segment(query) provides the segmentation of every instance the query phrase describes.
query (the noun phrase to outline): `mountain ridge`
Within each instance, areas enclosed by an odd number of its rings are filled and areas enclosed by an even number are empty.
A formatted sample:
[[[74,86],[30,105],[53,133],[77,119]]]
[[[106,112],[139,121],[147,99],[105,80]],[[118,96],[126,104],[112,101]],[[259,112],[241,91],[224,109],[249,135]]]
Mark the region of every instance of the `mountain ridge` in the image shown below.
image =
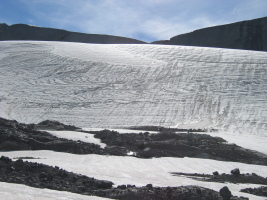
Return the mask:
[[[267,17],[262,17],[264,18],[260,18],[249,20],[236,22],[228,24],[209,27],[196,30],[188,33],[177,35],[173,37],[168,40],[164,40],[152,42],[154,44],[159,44],[180,45],[191,46],[214,47],[220,48],[241,49],[248,50],[267,51]]]
[[[180,34],[170,38],[169,40],[163,40],[151,42],[150,44],[177,45],[194,46],[239,49],[248,50],[267,51],[267,17],[264,17],[255,19],[242,21],[198,29],[188,33]],[[94,34],[75,32],[60,29],[40,27],[23,24],[8,25],[4,23],[0,24],[0,41],[11,40],[23,40],[46,41],[56,41],[75,42],[86,43],[109,44],[146,44],[147,42],[127,37],[99,34]]]
[[[8,25],[3,22],[0,26],[0,41],[11,40],[19,40],[54,41],[75,42],[88,43],[111,44],[145,44],[145,42],[138,40],[130,38],[125,37],[108,35],[100,34],[89,34],[85,33],[73,32],[61,29],[50,28],[40,27],[23,24]]]

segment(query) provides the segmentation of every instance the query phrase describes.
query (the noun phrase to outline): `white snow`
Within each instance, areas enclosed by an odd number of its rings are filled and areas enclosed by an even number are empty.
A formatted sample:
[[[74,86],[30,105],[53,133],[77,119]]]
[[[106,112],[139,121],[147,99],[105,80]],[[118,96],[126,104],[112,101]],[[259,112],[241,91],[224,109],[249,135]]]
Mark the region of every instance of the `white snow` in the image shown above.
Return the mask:
[[[121,134],[128,133],[135,133],[137,134],[141,132],[157,133],[159,133],[159,131],[150,131],[138,130],[134,130],[125,128],[125,129],[122,128],[118,129],[110,128],[107,130],[114,131],[115,131]],[[83,128],[83,130],[88,131],[101,131],[106,129],[104,128]]]
[[[224,139],[229,143],[233,143],[244,148],[249,149],[263,153],[267,155],[267,138],[264,136],[252,135],[238,134],[234,134],[230,132],[208,132],[203,134],[208,134],[215,137],[220,137]]]
[[[121,133],[130,132],[124,127],[152,125],[169,127],[218,129],[218,132],[212,132],[207,134],[221,137],[232,143],[267,154],[267,52],[237,50],[197,47],[153,45],[111,45],[51,42],[23,41],[0,41],[0,117],[11,119],[26,123],[36,123],[48,119],[82,127],[87,127],[91,130],[110,128]],[[217,190],[227,185],[234,195],[245,196],[254,200],[266,198],[238,192],[242,188],[260,186],[256,185],[202,182],[183,177],[172,176],[169,172],[199,173],[211,173],[216,170],[222,173],[228,173],[235,168],[239,168],[242,173],[256,173],[262,176],[267,176],[267,167],[263,166],[203,159],[183,158],[167,158],[139,159],[132,157],[125,157],[90,155],[76,155],[47,151],[19,151],[17,152],[1,152],[0,154],[12,157],[40,157],[41,159],[28,160],[51,165],[56,165],[67,170],[97,178],[112,181],[116,184],[134,184],[139,186],[151,183],[157,186],[163,186],[198,185]],[[0,182],[0,196],[6,199],[63,199],[99,199],[96,197],[87,197],[64,192],[59,192]],[[58,137],[96,143],[104,146],[100,141],[85,133],[50,131]],[[140,131],[129,131],[138,134]]]
[[[6,119],[9,119],[9,114],[8,116],[9,111],[9,107],[8,107],[7,103],[3,102],[2,103],[0,98],[0,116]]]
[[[85,132],[71,131],[47,131],[47,130],[45,131],[57,137],[77,141],[79,140],[84,142],[97,144],[100,145],[101,148],[105,148],[107,144],[101,143],[100,139],[94,138],[94,134],[84,133]]]
[[[86,196],[68,192],[60,191],[45,189],[36,188],[27,186],[20,184],[14,184],[10,183],[0,182],[0,196],[2,200],[56,200],[54,199],[61,200],[104,200],[108,198],[103,198],[92,196]]]
[[[56,120],[81,127],[95,127],[112,128],[147,125],[188,127],[215,128],[225,132],[266,136],[267,130],[267,52],[237,50],[197,47],[153,45],[114,45],[90,44],[55,42],[19,41],[0,41],[0,66],[1,70],[0,79],[0,103],[4,103],[9,110],[0,114],[19,121],[29,123],[36,123],[47,119]]]
[[[238,167],[242,173],[251,173],[253,172],[265,177],[267,176],[267,170],[266,166],[252,165],[234,162],[225,162],[205,159],[187,158],[164,158],[142,159],[131,157],[110,156],[92,155],[76,155],[72,154],[48,151],[17,151],[13,152],[1,152],[0,155],[7,156],[13,158],[29,156],[30,157],[41,158],[39,159],[31,159],[28,161],[42,163],[53,166],[58,166],[66,170],[96,178],[102,180],[109,180],[113,182],[117,185],[122,184],[134,184],[138,186],[143,186],[151,182],[155,186],[170,186],[193,185],[198,185],[216,190],[217,191],[224,186],[228,186],[231,191],[234,195],[252,197],[252,199],[265,199],[260,197],[239,192],[240,189],[248,187],[258,187],[261,185],[249,184],[212,183],[198,181],[183,177],[174,176],[169,172],[200,173],[206,173],[210,174],[214,171],[218,171],[220,173],[230,173],[231,170]]]

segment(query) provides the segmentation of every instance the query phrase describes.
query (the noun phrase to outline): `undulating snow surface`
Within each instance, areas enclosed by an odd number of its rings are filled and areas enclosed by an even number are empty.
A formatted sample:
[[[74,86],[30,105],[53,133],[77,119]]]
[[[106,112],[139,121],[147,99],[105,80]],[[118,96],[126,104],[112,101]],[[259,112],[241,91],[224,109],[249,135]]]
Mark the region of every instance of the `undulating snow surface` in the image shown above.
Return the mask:
[[[266,136],[267,128],[267,53],[263,52],[196,47],[153,45],[113,45],[69,43],[62,42],[0,41],[0,115],[26,123],[36,123],[47,119],[51,119],[81,127],[97,127],[110,128],[143,125],[175,126],[183,128],[212,128],[236,133]]]
[[[238,167],[242,173],[251,173],[253,172],[265,177],[267,176],[267,170],[266,166],[244,164],[235,162],[225,162],[212,160],[191,158],[164,158],[142,159],[131,157],[91,155],[78,155],[48,151],[17,151],[13,152],[1,152],[0,155],[4,155],[13,158],[29,156],[30,157],[39,158],[37,159],[31,159],[28,161],[42,163],[53,166],[58,166],[64,169],[98,179],[103,180],[109,180],[113,182],[117,185],[124,184],[133,184],[139,186],[143,186],[151,182],[155,186],[170,186],[193,185],[198,185],[219,191],[223,186],[228,186],[234,196],[235,195],[249,197],[254,200],[259,199],[264,199],[266,198],[239,192],[241,189],[249,187],[258,187],[262,185],[250,184],[238,184],[203,182],[194,180],[184,177],[173,176],[170,172],[199,173],[206,173],[210,174],[214,171],[218,171],[220,173],[230,173],[231,170]]]
[[[14,184],[10,183],[0,182],[0,194],[1,200],[107,200],[107,198],[103,198],[92,196],[86,196],[68,192],[60,191],[45,189],[35,188],[27,186],[20,184]]]

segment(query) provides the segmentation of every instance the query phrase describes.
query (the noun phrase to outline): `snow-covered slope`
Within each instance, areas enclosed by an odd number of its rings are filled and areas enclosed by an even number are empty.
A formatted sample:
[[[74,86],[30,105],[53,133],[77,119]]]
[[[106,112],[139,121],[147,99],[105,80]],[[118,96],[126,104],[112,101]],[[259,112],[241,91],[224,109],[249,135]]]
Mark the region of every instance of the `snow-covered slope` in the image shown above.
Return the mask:
[[[227,131],[252,134],[265,135],[267,130],[267,52],[262,52],[196,47],[151,45],[111,45],[52,42],[8,41],[10,42],[0,42],[0,115],[26,123],[36,123],[46,119],[52,119],[82,127],[122,127],[136,125],[149,125],[172,126],[191,128],[216,128]]]
[[[259,187],[264,185],[250,184],[241,184],[206,182],[194,180],[181,176],[173,176],[170,172],[201,173],[210,174],[214,171],[218,171],[220,174],[225,173],[229,174],[232,169],[239,168],[242,173],[255,173],[265,177],[267,176],[267,170],[266,166],[252,165],[234,162],[227,162],[204,159],[192,158],[170,158],[172,157],[163,158],[143,159],[131,157],[111,156],[93,155],[95,154],[85,155],[78,155],[49,151],[14,151],[10,152],[1,152],[1,155],[7,156],[11,158],[24,157],[33,157],[39,159],[30,159],[29,162],[34,162],[43,163],[52,166],[57,166],[66,170],[98,179],[112,181],[115,185],[128,184],[133,184],[137,186],[142,186],[151,183],[155,186],[165,187],[169,186],[174,187],[184,185],[197,185],[218,191],[225,186],[229,187],[233,195],[248,197],[252,200],[263,200],[267,198],[239,192],[242,189],[249,187]]]
[[[0,182],[0,191],[1,199],[6,200],[56,200],[54,199],[61,200],[109,200],[106,198],[104,198],[93,196],[80,195],[78,194],[62,191],[58,191],[42,188],[35,188],[20,184],[14,184],[10,183]]]

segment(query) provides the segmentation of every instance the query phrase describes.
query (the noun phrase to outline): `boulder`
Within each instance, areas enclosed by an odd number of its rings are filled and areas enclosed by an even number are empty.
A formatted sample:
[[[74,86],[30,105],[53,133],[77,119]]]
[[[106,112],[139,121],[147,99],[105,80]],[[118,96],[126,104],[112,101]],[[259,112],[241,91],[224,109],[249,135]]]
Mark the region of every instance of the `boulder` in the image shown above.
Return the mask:
[[[227,186],[226,186],[222,188],[221,188],[219,192],[221,196],[224,200],[230,200],[230,199],[232,196],[231,192]]]
[[[240,174],[240,172],[239,168],[234,168],[236,169],[231,170],[231,174],[237,176],[241,175]]]
[[[216,172],[212,172],[214,173],[212,174],[216,176],[219,175],[218,171],[214,171]]]

